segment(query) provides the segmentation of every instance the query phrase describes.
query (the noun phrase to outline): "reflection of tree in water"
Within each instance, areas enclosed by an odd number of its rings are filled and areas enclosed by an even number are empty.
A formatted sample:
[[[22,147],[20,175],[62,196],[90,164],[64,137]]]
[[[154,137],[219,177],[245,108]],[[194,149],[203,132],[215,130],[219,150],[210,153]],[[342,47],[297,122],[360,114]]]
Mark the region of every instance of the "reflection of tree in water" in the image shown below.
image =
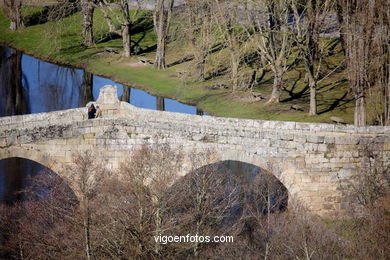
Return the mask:
[[[123,93],[120,99],[122,101],[130,103],[130,99],[131,89],[130,87],[124,85],[123,88]]]
[[[41,90],[44,96],[41,100],[43,100],[46,111],[51,111],[56,110],[67,109],[84,105],[85,101],[85,94],[84,92],[85,86],[79,76],[77,69],[64,67],[51,64],[48,70],[42,70],[42,61],[38,60],[38,86]]]
[[[0,46],[1,68],[1,78],[0,93],[1,99],[0,112],[0,116],[15,115],[25,114],[29,112],[28,87],[29,89],[28,83],[25,76],[22,71],[21,61],[22,57],[22,53],[13,49],[9,49],[10,53],[6,50],[8,49]]]
[[[161,97],[157,96],[156,99],[156,109],[161,111],[165,111],[165,101],[163,97]]]
[[[93,101],[93,75],[90,73],[84,70],[83,75],[83,83],[80,90],[80,95],[81,101],[80,99],[79,103],[81,106],[85,106],[88,102]]]

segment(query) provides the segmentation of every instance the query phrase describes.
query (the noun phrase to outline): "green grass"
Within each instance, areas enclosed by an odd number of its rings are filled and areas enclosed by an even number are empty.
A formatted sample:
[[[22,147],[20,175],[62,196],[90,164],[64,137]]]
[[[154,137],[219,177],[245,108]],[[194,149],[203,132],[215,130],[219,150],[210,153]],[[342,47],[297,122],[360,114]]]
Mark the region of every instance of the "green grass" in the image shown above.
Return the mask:
[[[179,63],[163,71],[155,70],[149,66],[133,66],[138,63],[137,56],[130,59],[122,58],[118,55],[109,56],[97,54],[105,47],[122,47],[122,39],[107,39],[108,29],[101,12],[97,10],[94,17],[94,33],[97,44],[89,48],[82,48],[80,13],[74,14],[59,21],[26,27],[16,32],[8,30],[9,23],[5,16],[0,13],[0,41],[34,56],[53,62],[84,68],[93,73],[110,78],[126,85],[143,89],[153,94],[173,98],[185,103],[196,105],[206,112],[213,115],[231,117],[274,120],[314,122],[329,122],[329,117],[338,116],[351,123],[353,119],[353,105],[343,71],[337,72],[319,84],[318,99],[318,107],[319,115],[311,117],[307,114],[309,101],[308,90],[305,90],[306,85],[304,81],[304,68],[298,64],[285,75],[285,85],[286,91],[282,91],[282,103],[269,105],[264,102],[246,103],[242,101],[242,97],[248,96],[248,92],[240,92],[233,94],[228,90],[209,88],[217,82],[229,82],[228,74],[215,77],[202,83],[193,82],[191,77],[182,79],[177,76],[177,70],[195,71],[193,61],[183,62],[176,62],[185,56],[190,54],[188,46],[184,45],[180,42],[174,42],[169,44],[167,52],[167,64]],[[136,42],[145,50],[153,48],[155,44],[155,37],[151,22],[151,13],[144,11],[136,32],[131,39]],[[207,66],[208,74],[228,65],[226,48],[211,54]],[[343,59],[340,44],[337,44],[333,54],[326,59],[324,73],[333,69],[341,63]],[[269,94],[272,88],[272,72],[267,72],[259,85],[253,91],[262,93]],[[23,11],[31,16],[40,11],[39,7],[34,7]],[[294,111],[290,109],[292,104],[300,105],[306,112]],[[154,59],[154,51],[143,54],[150,59]],[[249,75],[252,70],[248,67],[242,69]],[[294,96],[301,92],[302,96]]]

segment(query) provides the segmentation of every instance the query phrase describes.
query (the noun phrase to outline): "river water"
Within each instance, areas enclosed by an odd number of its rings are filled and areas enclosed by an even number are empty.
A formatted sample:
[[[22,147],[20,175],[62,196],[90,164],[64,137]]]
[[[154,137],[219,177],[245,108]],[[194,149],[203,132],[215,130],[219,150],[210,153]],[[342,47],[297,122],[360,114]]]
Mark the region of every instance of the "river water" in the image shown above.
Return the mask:
[[[187,105],[171,99],[153,96],[144,91],[119,84],[109,79],[97,76],[80,69],[62,66],[43,61],[5,46],[0,46],[0,116],[20,115],[61,110],[86,106],[87,102],[98,99],[99,89],[105,85],[117,85],[119,98],[141,108],[154,109],[200,115],[205,114],[194,106]],[[43,166],[32,161],[20,158],[0,159],[0,204],[4,202],[9,203],[23,198],[22,193],[18,192],[27,186],[30,178],[42,170]]]

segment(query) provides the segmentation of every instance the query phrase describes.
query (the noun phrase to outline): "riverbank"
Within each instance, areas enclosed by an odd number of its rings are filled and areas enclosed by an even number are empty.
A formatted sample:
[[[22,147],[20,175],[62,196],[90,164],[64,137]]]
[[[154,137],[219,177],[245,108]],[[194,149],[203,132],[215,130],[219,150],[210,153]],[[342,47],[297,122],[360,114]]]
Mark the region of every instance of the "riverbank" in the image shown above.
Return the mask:
[[[120,49],[122,45],[120,38],[109,35],[107,26],[102,18],[102,14],[97,10],[95,14],[95,39],[97,43],[91,48],[82,48],[80,13],[74,14],[56,22],[50,22],[27,27],[15,32],[8,30],[8,20],[0,13],[0,42],[46,61],[85,69],[94,74],[104,76],[123,84],[142,89],[154,95],[168,97],[190,105],[194,105],[211,115],[230,117],[289,121],[318,122],[330,122],[330,116],[342,117],[346,122],[351,123],[353,118],[353,103],[349,97],[347,86],[340,73],[324,81],[320,87],[319,96],[322,100],[319,105],[320,115],[312,117],[307,115],[308,105],[308,94],[303,81],[301,70],[293,71],[286,76],[287,87],[282,96],[284,100],[279,104],[267,105],[264,100],[257,101],[250,92],[240,92],[233,94],[227,89],[213,87],[219,82],[226,81],[226,76],[216,77],[201,83],[195,83],[186,75],[194,65],[189,61],[181,61],[189,54],[183,46],[174,43],[168,46],[167,64],[171,64],[167,70],[161,71],[154,70],[150,65],[143,65],[139,60],[139,56],[128,59],[123,58],[118,54],[109,53],[104,51],[105,47],[116,48]],[[145,12],[143,22],[132,36],[132,41],[137,42],[144,51],[142,58],[153,60],[154,55],[155,41],[153,29],[150,23],[150,13]],[[271,73],[266,73],[263,79],[263,83],[257,92],[269,93],[272,80]],[[210,58],[224,62],[224,49]],[[334,58],[333,63],[340,62]]]

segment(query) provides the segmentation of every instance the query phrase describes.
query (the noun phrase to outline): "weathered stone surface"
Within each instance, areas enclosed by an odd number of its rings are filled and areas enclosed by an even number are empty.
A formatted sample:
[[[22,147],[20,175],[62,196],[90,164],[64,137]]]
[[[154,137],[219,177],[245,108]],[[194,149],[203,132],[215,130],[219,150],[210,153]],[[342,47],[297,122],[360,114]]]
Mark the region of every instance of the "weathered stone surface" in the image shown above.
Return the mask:
[[[208,163],[220,160],[236,160],[252,164],[272,172],[288,188],[291,204],[298,202],[313,213],[326,216],[335,216],[344,212],[339,185],[339,183],[348,180],[359,169],[361,161],[360,144],[376,143],[385,160],[390,157],[390,127],[366,127],[360,128],[348,125],[344,125],[248,120],[191,115],[169,112],[155,111],[137,108],[125,102],[119,102],[116,95],[116,88],[107,85],[102,90],[97,103],[101,106],[103,118],[87,120],[87,108],[81,108],[47,113],[7,117],[0,118],[0,159],[12,157],[21,157],[36,161],[62,174],[61,170],[63,166],[71,163],[73,153],[86,150],[94,150],[98,160],[105,161],[108,168],[117,168],[122,160],[126,160],[132,151],[143,144],[168,143],[175,149],[181,149],[186,157],[190,157],[193,153],[210,149],[216,155]],[[188,172],[188,164],[183,164],[180,176]]]

